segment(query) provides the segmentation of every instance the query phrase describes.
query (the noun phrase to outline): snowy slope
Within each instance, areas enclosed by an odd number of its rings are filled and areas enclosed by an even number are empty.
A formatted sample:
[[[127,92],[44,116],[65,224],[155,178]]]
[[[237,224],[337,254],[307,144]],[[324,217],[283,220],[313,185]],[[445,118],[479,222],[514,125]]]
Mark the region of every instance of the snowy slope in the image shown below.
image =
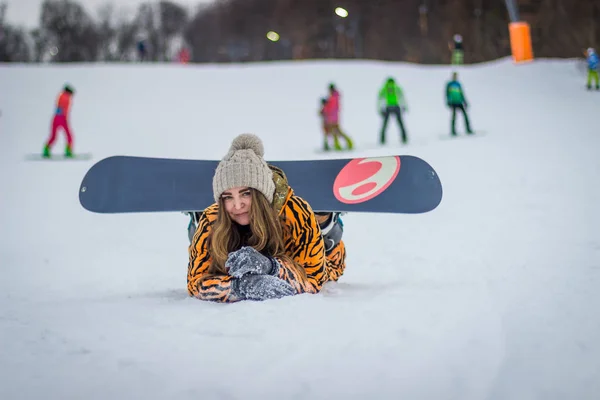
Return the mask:
[[[571,61],[542,60],[518,66],[502,61],[461,68],[460,76],[468,96],[473,126],[486,135],[448,140],[449,118],[443,94],[450,67],[423,67],[407,64],[371,62],[318,62],[233,66],[128,65],[63,66],[0,65],[0,185],[2,189],[0,204],[0,399],[132,399],[334,399],[600,399],[600,315],[600,242],[599,127],[600,93],[583,90],[584,79]],[[186,297],[187,258],[186,218],[181,214],[99,215],[82,210],[76,194],[82,177],[95,161],[114,154],[192,158],[221,158],[234,135],[251,131],[264,138],[267,159],[324,158],[314,151],[321,143],[317,107],[330,81],[335,81],[342,92],[343,124],[359,146],[356,155],[415,154],[436,167],[444,186],[444,197],[438,209],[422,215],[381,215],[349,214],[344,219],[349,264],[343,278],[317,295],[305,295],[261,303],[213,304]],[[71,117],[78,152],[93,151],[93,161],[61,162],[25,162],[24,154],[41,151],[50,123],[55,94],[67,80],[77,89]],[[380,122],[375,106],[378,88],[392,74],[404,88],[410,107],[406,120],[411,145],[401,148],[395,124],[390,123],[388,147],[375,147]],[[54,149],[62,151],[62,137]]]

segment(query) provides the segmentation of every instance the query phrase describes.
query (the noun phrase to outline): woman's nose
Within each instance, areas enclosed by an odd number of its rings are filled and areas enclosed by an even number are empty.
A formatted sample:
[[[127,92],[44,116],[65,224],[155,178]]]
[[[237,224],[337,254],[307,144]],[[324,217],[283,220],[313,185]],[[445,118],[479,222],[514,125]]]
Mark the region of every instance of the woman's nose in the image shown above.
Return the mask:
[[[244,203],[243,200],[239,199],[236,199],[234,205],[236,209],[242,209],[244,207]]]

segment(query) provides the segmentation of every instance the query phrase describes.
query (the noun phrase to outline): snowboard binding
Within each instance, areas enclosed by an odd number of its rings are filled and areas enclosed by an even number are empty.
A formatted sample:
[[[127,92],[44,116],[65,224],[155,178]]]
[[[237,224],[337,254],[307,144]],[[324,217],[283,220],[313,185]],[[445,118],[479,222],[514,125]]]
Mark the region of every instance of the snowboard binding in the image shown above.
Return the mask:
[[[192,243],[193,237],[196,231],[199,219],[200,213],[198,212],[183,212],[184,215],[189,215],[190,217],[190,221],[187,228],[188,232],[188,236],[190,244]]]
[[[325,243],[325,249],[326,255],[329,255],[333,249],[341,240],[343,233],[343,222],[340,216],[346,213],[338,212],[315,212],[315,215],[320,226],[322,235]]]

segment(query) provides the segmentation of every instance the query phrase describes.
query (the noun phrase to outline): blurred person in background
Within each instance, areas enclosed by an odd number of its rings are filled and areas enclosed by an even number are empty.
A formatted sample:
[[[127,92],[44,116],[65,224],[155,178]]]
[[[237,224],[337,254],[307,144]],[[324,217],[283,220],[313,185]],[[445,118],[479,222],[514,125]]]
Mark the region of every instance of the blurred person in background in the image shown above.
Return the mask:
[[[65,133],[67,142],[65,150],[65,157],[73,157],[73,136],[69,124],[69,115],[72,102],[72,98],[74,94],[74,90],[71,86],[67,84],[59,95],[57,100],[54,114],[52,122],[50,136],[45,144],[43,151],[43,157],[48,158],[51,156],[51,150],[54,143],[57,138],[58,129],[62,128]]]
[[[335,150],[344,150],[340,143],[340,137],[344,139],[346,146],[345,150],[352,150],[354,146],[351,138],[347,134],[343,132],[340,126],[340,94],[335,85],[332,82],[329,86],[329,96],[322,100],[322,105],[319,113],[322,117],[324,136],[324,151],[330,151],[329,138],[333,137],[333,146]]]
[[[178,53],[177,60],[178,58],[179,63],[186,64],[188,64],[190,61],[191,57],[189,49],[186,47],[182,47]]]
[[[321,98],[321,105],[319,110],[319,114],[321,118],[321,124],[324,141],[323,144],[323,151],[329,151],[330,149],[329,138],[330,134],[328,126],[329,126],[331,117],[327,112],[326,106],[327,104],[327,98]],[[334,137],[333,142],[334,140],[334,147],[336,150],[340,150],[341,146],[339,142],[339,138]]]
[[[451,51],[451,65],[463,65],[464,61],[463,40],[461,34],[455,34],[453,37],[453,42],[448,44]]]
[[[452,110],[451,131],[451,136],[457,136],[455,125],[457,110],[463,113],[467,134],[473,134],[467,112],[468,104],[462,86],[458,80],[458,72],[453,72],[451,80],[446,84],[446,102],[448,107]]]
[[[589,91],[592,87],[592,79],[595,83],[595,89],[600,91],[600,79],[599,77],[600,61],[595,49],[589,48],[583,53],[586,57],[587,64],[588,68],[587,82],[586,86]]]
[[[148,46],[145,37],[140,35],[138,38],[137,44],[136,44],[138,56],[138,60],[142,62],[146,61],[148,57]]]
[[[395,82],[394,78],[389,77],[379,92],[378,101],[378,105],[379,111],[383,119],[383,124],[380,133],[380,144],[384,145],[388,121],[391,114],[395,115],[400,130],[402,143],[406,144],[408,140],[407,135],[402,118],[402,112],[407,112],[407,104],[401,87]]]

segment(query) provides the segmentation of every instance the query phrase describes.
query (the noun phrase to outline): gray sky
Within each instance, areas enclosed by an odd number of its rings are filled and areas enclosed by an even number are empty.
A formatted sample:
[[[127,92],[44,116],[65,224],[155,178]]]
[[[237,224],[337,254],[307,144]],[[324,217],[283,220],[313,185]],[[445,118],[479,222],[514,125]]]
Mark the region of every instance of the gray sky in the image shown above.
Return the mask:
[[[29,28],[36,27],[39,23],[39,17],[41,5],[44,0],[0,0],[0,3],[4,2],[8,4],[6,15],[7,22]],[[83,6],[90,15],[95,18],[97,14],[97,9],[104,4],[111,3],[115,6],[115,11],[121,11],[124,13],[129,14],[135,11],[139,5],[145,2],[145,0],[74,0]],[[171,0],[193,11],[196,5],[210,3],[215,0]],[[152,0],[151,3],[158,3],[158,0]]]

